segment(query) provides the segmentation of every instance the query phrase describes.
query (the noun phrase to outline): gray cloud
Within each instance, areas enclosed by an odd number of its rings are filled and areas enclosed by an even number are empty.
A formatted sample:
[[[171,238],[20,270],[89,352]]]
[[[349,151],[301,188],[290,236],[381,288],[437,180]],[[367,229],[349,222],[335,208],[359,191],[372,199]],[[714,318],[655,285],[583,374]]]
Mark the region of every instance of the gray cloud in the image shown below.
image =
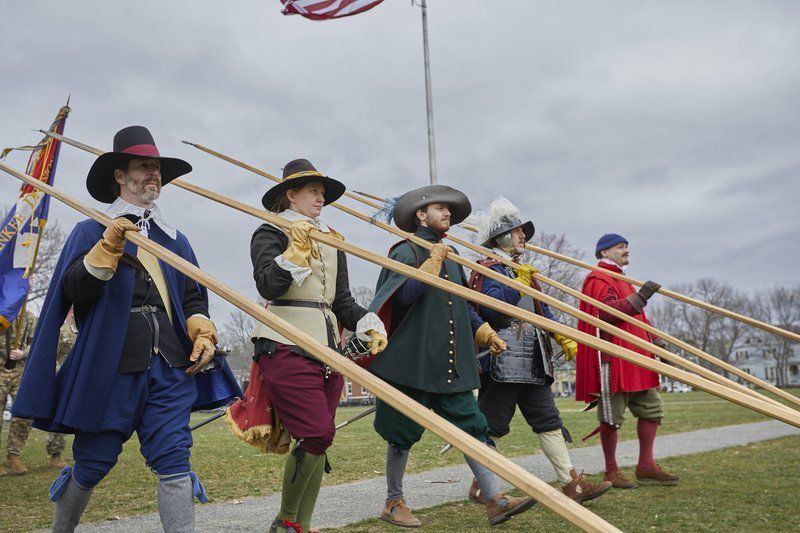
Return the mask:
[[[500,193],[513,198],[543,232],[566,233],[573,243],[590,252],[598,236],[608,230],[625,234],[632,241],[632,274],[669,284],[713,275],[744,289],[797,282],[798,226],[800,114],[797,107],[800,5],[795,2],[574,2],[568,5],[531,1],[485,2],[432,0],[429,5],[439,180],[464,189],[478,208]],[[267,181],[180,144],[182,138],[202,143],[275,173],[291,158],[305,157],[352,188],[390,196],[427,183],[427,155],[419,11],[406,2],[388,1],[369,13],[325,24],[281,15],[279,2],[11,2],[5,6],[0,43],[3,52],[0,135],[2,146],[35,142],[31,128],[46,127],[70,91],[73,108],[66,134],[108,150],[115,130],[135,122],[150,126],[163,153],[184,157],[195,166],[191,181],[258,206]],[[181,191],[166,189],[161,203],[176,225],[189,234],[204,268],[252,296],[248,239],[258,222]],[[90,203],[83,181],[93,157],[65,146],[59,166],[58,187]],[[383,252],[393,239],[339,213],[325,214],[349,240]],[[373,285],[378,270],[357,260],[350,261],[353,284]],[[54,202],[52,216],[71,226],[79,217]],[[6,204],[15,197],[19,185],[4,177],[0,186]],[[14,154],[10,162],[22,168],[26,157]],[[215,312],[228,309],[215,300]]]

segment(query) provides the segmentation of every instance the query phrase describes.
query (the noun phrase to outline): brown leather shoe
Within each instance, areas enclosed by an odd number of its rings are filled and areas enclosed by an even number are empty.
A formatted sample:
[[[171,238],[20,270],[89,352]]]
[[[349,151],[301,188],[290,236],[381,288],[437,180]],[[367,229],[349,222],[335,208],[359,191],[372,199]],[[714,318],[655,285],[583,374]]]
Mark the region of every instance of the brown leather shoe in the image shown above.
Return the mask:
[[[50,468],[57,469],[62,469],[67,466],[66,462],[63,459],[59,453],[55,455],[51,455],[49,459],[49,463],[48,464]]]
[[[605,480],[611,482],[613,488],[622,489],[633,489],[637,488],[637,484],[633,482],[628,479],[622,474],[620,470],[616,470],[610,474],[606,473],[605,476]]]
[[[6,464],[8,468],[8,473],[11,475],[22,475],[27,474],[28,470],[24,463],[22,462],[20,457],[12,454],[7,454]]]
[[[473,478],[471,486],[468,493],[468,497],[471,502],[478,504],[484,504],[486,503],[481,494],[480,488],[478,485],[477,480]]]
[[[636,473],[636,477],[639,482],[646,483],[654,483],[671,486],[679,484],[680,477],[675,475],[670,474],[663,471],[657,463],[654,469],[640,469],[637,465]]]
[[[591,500],[600,496],[612,488],[612,482],[608,481],[604,481],[600,483],[592,483],[586,480],[581,472],[580,476],[574,468],[570,472],[573,481],[562,487],[563,493],[567,496],[579,503]]]
[[[399,527],[412,528],[416,528],[421,526],[421,522],[411,511],[406,504],[404,498],[397,498],[399,499],[388,500],[380,516],[381,519]]]
[[[508,496],[501,492],[494,498],[485,503],[488,520],[491,525],[496,525],[505,522],[515,515],[519,514],[531,508],[537,502],[533,498],[527,497],[519,497]]]

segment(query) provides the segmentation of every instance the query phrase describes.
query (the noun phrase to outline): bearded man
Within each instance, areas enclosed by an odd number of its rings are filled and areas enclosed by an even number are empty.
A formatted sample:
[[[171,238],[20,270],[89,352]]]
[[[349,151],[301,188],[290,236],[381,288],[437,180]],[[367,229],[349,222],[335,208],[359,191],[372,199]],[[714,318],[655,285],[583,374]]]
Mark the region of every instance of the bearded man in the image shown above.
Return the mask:
[[[161,156],[148,129],[134,125],[116,133],[113,150],[97,158],[87,176],[87,191],[99,202],[111,204],[105,213],[115,220],[107,228],[92,219],[79,222],[65,243],[44,302],[27,366],[13,410],[15,416],[32,419],[35,428],[75,434],[73,446],[74,467],[65,467],[50,489],[51,500],[56,502],[52,531],[74,531],[95,487],[115,464],[124,444],[136,431],[146,463],[158,478],[158,507],[163,527],[168,532],[194,531],[194,497],[205,501],[202,486],[190,466],[191,433],[188,421],[192,410],[211,408],[226,404],[241,393],[224,359],[215,359],[216,328],[209,318],[207,291],[196,282],[125,239],[127,232],[138,232],[195,265],[197,261],[187,238],[168,223],[156,202],[164,184],[192,170],[183,160]],[[67,358],[56,373],[59,331],[71,306],[79,333]]]

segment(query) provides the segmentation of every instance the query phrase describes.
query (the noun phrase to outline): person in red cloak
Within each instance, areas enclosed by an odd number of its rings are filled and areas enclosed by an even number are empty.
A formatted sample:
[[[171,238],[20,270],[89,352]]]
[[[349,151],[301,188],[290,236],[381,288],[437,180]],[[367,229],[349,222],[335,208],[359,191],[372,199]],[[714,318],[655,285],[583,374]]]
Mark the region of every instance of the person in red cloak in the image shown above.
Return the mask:
[[[576,361],[576,400],[596,404],[600,426],[585,439],[599,432],[606,464],[605,479],[612,482],[614,488],[630,489],[638,486],[622,474],[616,462],[617,433],[623,422],[626,407],[636,419],[640,453],[636,471],[636,481],[673,485],[678,483],[679,477],[665,472],[654,462],[653,449],[656,432],[663,416],[662,400],[658,392],[659,374],[579,343]],[[616,234],[606,234],[598,240],[595,253],[601,270],[591,272],[584,281],[582,293],[647,324],[644,308],[648,300],[661,286],[649,280],[637,292],[631,284],[613,277],[602,270],[623,274],[623,269],[629,262],[628,240]],[[579,309],[649,342],[653,341],[649,333],[633,324],[625,322],[582,301]],[[608,333],[599,331],[601,339],[651,358],[652,354]],[[598,336],[598,328],[583,321],[578,321],[578,330],[593,336]]]

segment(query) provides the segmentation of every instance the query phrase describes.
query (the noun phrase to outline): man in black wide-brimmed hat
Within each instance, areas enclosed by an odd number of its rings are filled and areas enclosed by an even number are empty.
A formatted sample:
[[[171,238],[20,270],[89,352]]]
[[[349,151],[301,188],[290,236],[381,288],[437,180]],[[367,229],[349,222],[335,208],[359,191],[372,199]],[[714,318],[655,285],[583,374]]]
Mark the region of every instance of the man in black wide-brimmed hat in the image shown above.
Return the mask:
[[[505,344],[462,298],[384,268],[380,274],[371,308],[377,311],[389,332],[389,346],[370,366],[371,371],[401,391],[483,442],[489,443],[489,429],[485,417],[479,409],[472,391],[480,387],[476,357],[476,345],[487,347],[494,353],[505,350]],[[432,244],[431,251],[406,239],[390,248],[389,257],[432,275],[463,285],[468,284],[463,269],[445,255],[454,251],[440,241],[451,225],[461,223],[471,212],[470,202],[462,192],[447,186],[437,185],[413,190],[401,196],[393,207],[391,215],[398,227]],[[381,400],[376,400],[375,429],[387,443],[386,467],[387,501],[380,518],[401,527],[418,527],[422,524],[405,504],[402,481],[410,449],[422,436],[424,428]],[[516,498],[500,493],[496,476],[479,462],[465,456],[484,494],[488,519],[492,525],[500,523],[529,508],[536,502],[530,498]]]
[[[194,497],[205,500],[202,486],[189,465],[192,438],[188,425],[191,411],[225,405],[241,393],[224,360],[215,360],[216,329],[209,317],[206,289],[146,251],[125,240],[127,231],[136,231],[196,265],[195,256],[186,237],[167,222],[155,202],[163,185],[192,170],[188,162],[161,156],[148,129],[135,125],[116,133],[113,151],[98,157],[87,176],[87,190],[98,201],[111,204],[105,213],[115,220],[106,228],[91,218],[79,223],[65,243],[41,312],[40,321],[14,411],[17,416],[33,419],[35,428],[75,434],[73,449],[75,467],[66,467],[50,488],[51,499],[56,502],[52,531],[72,531],[77,525],[95,487],[114,466],[125,442],[136,432],[148,466],[158,477],[158,507],[164,529],[169,532],[194,531]],[[56,375],[55,362],[60,327],[72,306],[79,332],[73,348]],[[217,371],[200,373],[215,366]]]

